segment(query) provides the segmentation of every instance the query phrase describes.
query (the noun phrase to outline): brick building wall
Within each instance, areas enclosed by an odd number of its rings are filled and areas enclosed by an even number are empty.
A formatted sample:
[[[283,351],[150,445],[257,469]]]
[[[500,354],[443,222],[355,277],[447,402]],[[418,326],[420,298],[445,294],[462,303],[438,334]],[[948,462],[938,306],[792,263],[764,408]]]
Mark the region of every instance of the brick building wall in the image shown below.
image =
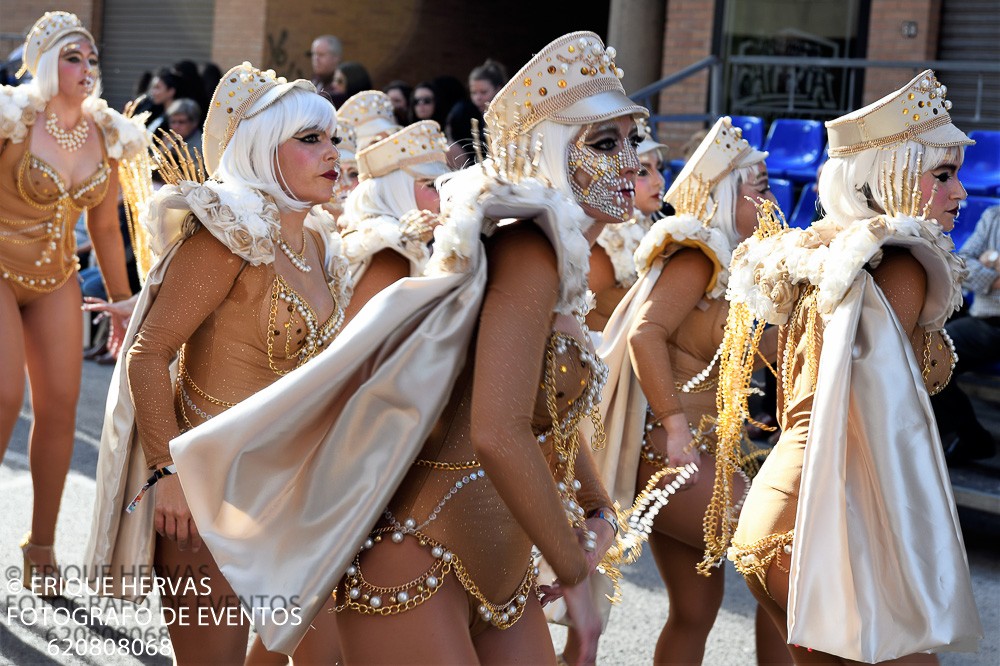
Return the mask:
[[[224,72],[246,60],[256,64],[263,62],[265,53],[268,0],[215,0],[215,11],[213,21],[212,48],[212,59]]]
[[[893,60],[908,61],[933,60],[937,58],[939,39],[938,28],[941,16],[941,0],[871,0],[867,59],[873,60]],[[866,71],[863,104],[869,104],[912,79],[915,73],[908,70],[896,69],[872,68]],[[913,22],[916,26],[916,35],[912,37],[904,36],[903,22]]]
[[[711,54],[716,0],[667,0],[666,22],[664,28],[662,63],[662,76],[667,76],[701,60]],[[705,111],[708,100],[709,74],[707,70],[663,91],[659,100],[659,114],[701,113]],[[679,150],[688,140],[693,132],[703,127],[703,123],[682,123],[673,122],[661,124],[658,133],[659,140],[671,147],[670,159],[680,159]]]

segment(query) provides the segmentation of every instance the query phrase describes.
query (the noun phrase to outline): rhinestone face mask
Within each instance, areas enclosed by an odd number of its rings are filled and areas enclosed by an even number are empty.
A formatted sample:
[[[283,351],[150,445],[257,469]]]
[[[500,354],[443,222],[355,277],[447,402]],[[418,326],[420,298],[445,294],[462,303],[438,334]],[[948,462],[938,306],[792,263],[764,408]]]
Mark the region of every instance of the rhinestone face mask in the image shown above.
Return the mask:
[[[593,125],[587,127],[577,140],[569,146],[567,153],[571,189],[578,202],[614,219],[625,221],[633,217],[634,185],[623,173],[631,170],[636,173],[641,167],[638,156],[631,141],[626,139],[622,148],[613,154],[601,152],[585,143]],[[591,179],[587,186],[579,185],[578,177],[581,172]]]

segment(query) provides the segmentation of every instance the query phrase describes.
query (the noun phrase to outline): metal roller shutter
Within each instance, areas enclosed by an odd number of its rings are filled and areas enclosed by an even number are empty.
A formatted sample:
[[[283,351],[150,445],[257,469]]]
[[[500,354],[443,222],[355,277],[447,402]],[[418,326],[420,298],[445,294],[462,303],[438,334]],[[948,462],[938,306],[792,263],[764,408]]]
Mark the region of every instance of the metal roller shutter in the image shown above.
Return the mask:
[[[138,0],[104,0],[103,40],[101,57],[104,94],[110,105],[119,109],[132,98],[136,83],[145,71],[152,72],[182,60],[192,60],[200,65],[210,60],[211,55],[214,9],[214,0],[172,0],[166,1]]]
[[[942,60],[1000,62],[1000,4],[995,0],[942,0],[938,59]],[[964,129],[1000,129],[1000,74],[987,74],[983,76],[980,109],[981,119],[974,122],[979,76],[974,72],[949,71],[940,73],[941,79],[948,85],[948,95],[955,107],[953,115]]]

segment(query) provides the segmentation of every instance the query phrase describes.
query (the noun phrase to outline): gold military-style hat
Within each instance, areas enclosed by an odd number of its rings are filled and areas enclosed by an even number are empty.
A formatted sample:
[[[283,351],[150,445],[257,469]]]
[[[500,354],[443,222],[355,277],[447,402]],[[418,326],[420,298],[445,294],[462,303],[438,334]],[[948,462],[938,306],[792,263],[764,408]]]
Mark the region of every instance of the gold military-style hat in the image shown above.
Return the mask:
[[[276,77],[273,70],[263,71],[254,67],[248,61],[228,71],[221,79],[213,95],[203,129],[203,154],[206,171],[210,177],[218,167],[221,157],[238,126],[244,119],[253,117],[266,109],[292,89],[297,88],[316,93],[315,85],[301,78],[290,82],[283,77]]]
[[[353,126],[355,133],[356,146],[359,150],[366,148],[377,140],[382,138],[401,129],[395,120],[392,104],[388,96],[383,92],[375,90],[369,90],[355,94],[344,102],[338,110],[338,121]]]
[[[405,171],[416,178],[434,178],[449,172],[446,155],[447,141],[436,121],[424,120],[408,126],[384,139],[380,140],[357,153],[357,162],[360,181],[383,176],[401,169]]]
[[[627,115],[648,116],[648,110],[628,98],[620,81],[623,72],[615,64],[616,50],[612,47],[605,47],[599,36],[588,30],[565,35],[548,44],[511,78],[492,100],[485,114],[491,148],[494,155],[500,154],[500,148],[517,142],[517,138],[545,119],[564,124],[587,124]]]
[[[697,184],[709,191],[734,170],[759,163],[767,159],[768,153],[754,149],[742,135],[741,128],[733,126],[731,118],[726,115],[717,121],[685,164],[663,199],[677,207],[679,198]]]
[[[28,34],[23,47],[22,60],[23,64],[16,74],[19,79],[25,72],[29,72],[33,77],[37,75],[37,68],[39,60],[42,54],[63,38],[72,34],[80,34],[89,40],[92,44],[96,44],[95,40],[76,15],[65,11],[45,12],[42,17],[38,19]]]
[[[922,72],[900,89],[863,108],[826,123],[830,157],[846,157],[874,148],[889,147],[910,140],[931,147],[951,147],[976,143],[953,124],[949,112],[953,103],[945,99],[947,87],[938,81],[933,70],[928,70]]]

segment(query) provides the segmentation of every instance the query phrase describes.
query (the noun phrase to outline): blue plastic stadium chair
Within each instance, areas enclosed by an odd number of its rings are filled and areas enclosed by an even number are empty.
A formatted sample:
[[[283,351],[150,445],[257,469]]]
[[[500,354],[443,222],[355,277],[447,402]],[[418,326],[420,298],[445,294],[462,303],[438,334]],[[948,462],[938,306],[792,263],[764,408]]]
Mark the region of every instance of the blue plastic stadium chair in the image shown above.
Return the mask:
[[[669,162],[669,169],[671,173],[675,176],[679,174],[683,167],[686,161],[682,159],[670,159]]]
[[[816,171],[824,156],[825,137],[822,124],[818,121],[797,119],[775,119],[770,127],[764,149],[770,153],[767,161],[769,173],[799,183],[805,183],[816,179]]]
[[[815,183],[807,183],[803,188],[797,204],[787,220],[789,226],[803,229],[809,226],[815,217],[818,194],[815,188]]]
[[[664,179],[664,183],[663,190],[664,193],[668,190],[672,183],[674,178],[674,174],[670,168],[666,168],[660,173]]]
[[[779,178],[769,178],[770,187],[776,199],[781,210],[787,217],[794,206],[794,197],[792,184],[787,180]]]
[[[743,138],[747,140],[751,146],[759,150],[763,144],[764,136],[764,122],[762,118],[754,116],[730,116],[733,126],[741,128]]]
[[[972,234],[983,212],[991,206],[1000,205],[1000,198],[977,196],[970,196],[960,205],[960,211],[953,230],[950,234],[957,250],[960,249],[962,245]]]
[[[976,141],[976,145],[966,146],[964,162],[959,176],[970,195],[996,196],[996,192],[1000,189],[1000,131],[978,130],[969,133],[970,138]]]

